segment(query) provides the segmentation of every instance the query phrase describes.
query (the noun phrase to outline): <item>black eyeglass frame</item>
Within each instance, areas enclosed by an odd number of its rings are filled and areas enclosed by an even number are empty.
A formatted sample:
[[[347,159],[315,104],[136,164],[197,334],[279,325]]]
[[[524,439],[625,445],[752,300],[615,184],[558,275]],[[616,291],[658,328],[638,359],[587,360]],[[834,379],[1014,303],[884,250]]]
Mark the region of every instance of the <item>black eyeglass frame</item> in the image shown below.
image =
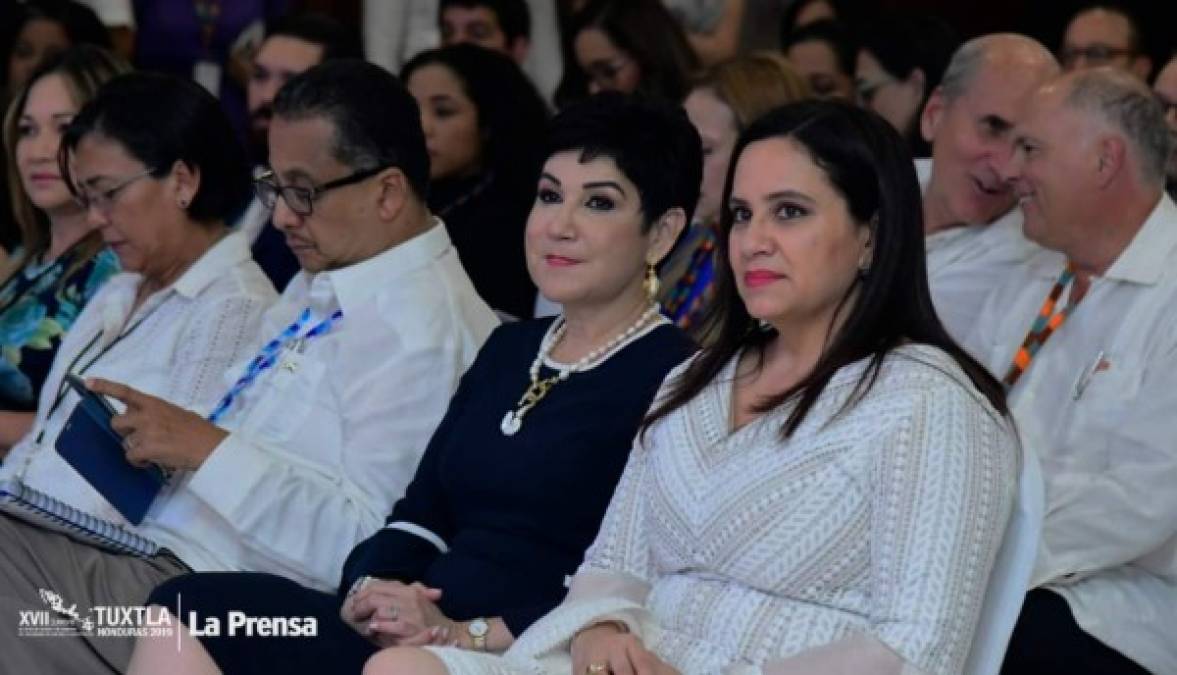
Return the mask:
[[[312,215],[314,203],[325,193],[337,188],[358,183],[394,166],[391,163],[358,171],[344,177],[330,181],[318,186],[303,187],[288,185],[284,186],[279,184],[273,171],[269,170],[254,178],[254,190],[260,201],[268,208],[275,208],[279,194],[286,204],[295,214],[305,217]],[[305,198],[306,208],[304,213],[295,203],[300,198]],[[288,194],[294,195],[294,200]]]

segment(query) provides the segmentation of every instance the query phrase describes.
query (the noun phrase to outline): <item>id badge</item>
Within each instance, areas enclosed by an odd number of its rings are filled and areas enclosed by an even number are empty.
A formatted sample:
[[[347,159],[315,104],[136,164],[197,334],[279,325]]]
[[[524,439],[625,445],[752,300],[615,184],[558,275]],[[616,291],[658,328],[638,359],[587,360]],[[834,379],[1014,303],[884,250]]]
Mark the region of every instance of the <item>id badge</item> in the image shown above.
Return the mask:
[[[222,68],[218,63],[206,60],[201,60],[196,62],[193,68],[193,80],[207,90],[215,97],[219,97]]]

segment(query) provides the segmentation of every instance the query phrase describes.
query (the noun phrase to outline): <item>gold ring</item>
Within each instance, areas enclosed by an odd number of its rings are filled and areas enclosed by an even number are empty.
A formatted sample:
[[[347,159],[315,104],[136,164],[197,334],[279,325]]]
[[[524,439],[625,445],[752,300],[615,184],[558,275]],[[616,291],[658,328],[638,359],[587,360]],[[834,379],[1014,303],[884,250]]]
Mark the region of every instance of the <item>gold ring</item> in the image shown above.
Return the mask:
[[[594,663],[588,665],[586,672],[591,675],[611,672],[607,663]]]

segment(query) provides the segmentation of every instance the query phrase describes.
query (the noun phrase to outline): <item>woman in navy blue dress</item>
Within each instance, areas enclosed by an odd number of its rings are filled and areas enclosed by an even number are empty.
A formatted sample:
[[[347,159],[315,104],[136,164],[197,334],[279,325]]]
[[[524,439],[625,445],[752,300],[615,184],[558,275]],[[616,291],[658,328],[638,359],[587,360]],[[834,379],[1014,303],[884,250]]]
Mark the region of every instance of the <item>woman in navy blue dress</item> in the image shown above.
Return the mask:
[[[345,563],[337,595],[319,593],[273,575],[241,573],[206,573],[177,578],[156,589],[148,604],[166,608],[191,628],[204,629],[209,618],[218,619],[221,633],[140,640],[130,672],[317,672],[330,662],[333,672],[359,672],[367,658],[385,646],[448,644],[501,653],[533,622],[563,600],[566,576],[574,572],[598,529],[640,423],[667,373],[694,351],[691,341],[657,312],[655,268],[691,217],[700,186],[701,154],[699,137],[679,107],[607,94],[568,109],[554,120],[525,238],[528,270],[543,294],[564,306],[558,318],[504,325],[493,333],[462,381],[408,489],[381,530],[355,548]],[[233,610],[250,617],[300,617],[299,630],[314,624],[315,637],[246,637],[228,634]]]

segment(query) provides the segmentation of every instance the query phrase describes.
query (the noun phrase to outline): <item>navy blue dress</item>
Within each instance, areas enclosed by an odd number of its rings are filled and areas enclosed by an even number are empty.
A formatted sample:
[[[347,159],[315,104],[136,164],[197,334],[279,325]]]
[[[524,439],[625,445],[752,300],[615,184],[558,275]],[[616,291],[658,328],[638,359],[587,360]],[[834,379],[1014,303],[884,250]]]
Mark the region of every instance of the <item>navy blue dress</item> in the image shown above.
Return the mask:
[[[417,581],[444,591],[438,607],[452,620],[499,616],[516,637],[565,597],[565,577],[574,573],[596,534],[641,422],[666,374],[694,350],[693,344],[679,328],[664,324],[626,346],[602,364],[559,383],[527,415],[519,433],[509,437],[500,433],[500,422],[530,384],[528,371],[551,319],[503,325],[492,334],[465,375],[406,492],[386,521],[423,528],[446,545],[444,553],[429,537],[386,527],[354,548],[345,563],[337,595],[316,592],[274,575],[242,573],[207,573],[184,576],[165,583],[152,594],[150,603],[182,610],[183,621],[194,611],[201,618],[239,610],[255,616],[316,616],[319,638],[200,638],[224,672],[284,672],[317,669],[329,658],[336,672],[357,672],[377,648],[338,619],[340,604],[356,578],[365,575],[411,583]],[[555,373],[544,366],[541,378]]]

